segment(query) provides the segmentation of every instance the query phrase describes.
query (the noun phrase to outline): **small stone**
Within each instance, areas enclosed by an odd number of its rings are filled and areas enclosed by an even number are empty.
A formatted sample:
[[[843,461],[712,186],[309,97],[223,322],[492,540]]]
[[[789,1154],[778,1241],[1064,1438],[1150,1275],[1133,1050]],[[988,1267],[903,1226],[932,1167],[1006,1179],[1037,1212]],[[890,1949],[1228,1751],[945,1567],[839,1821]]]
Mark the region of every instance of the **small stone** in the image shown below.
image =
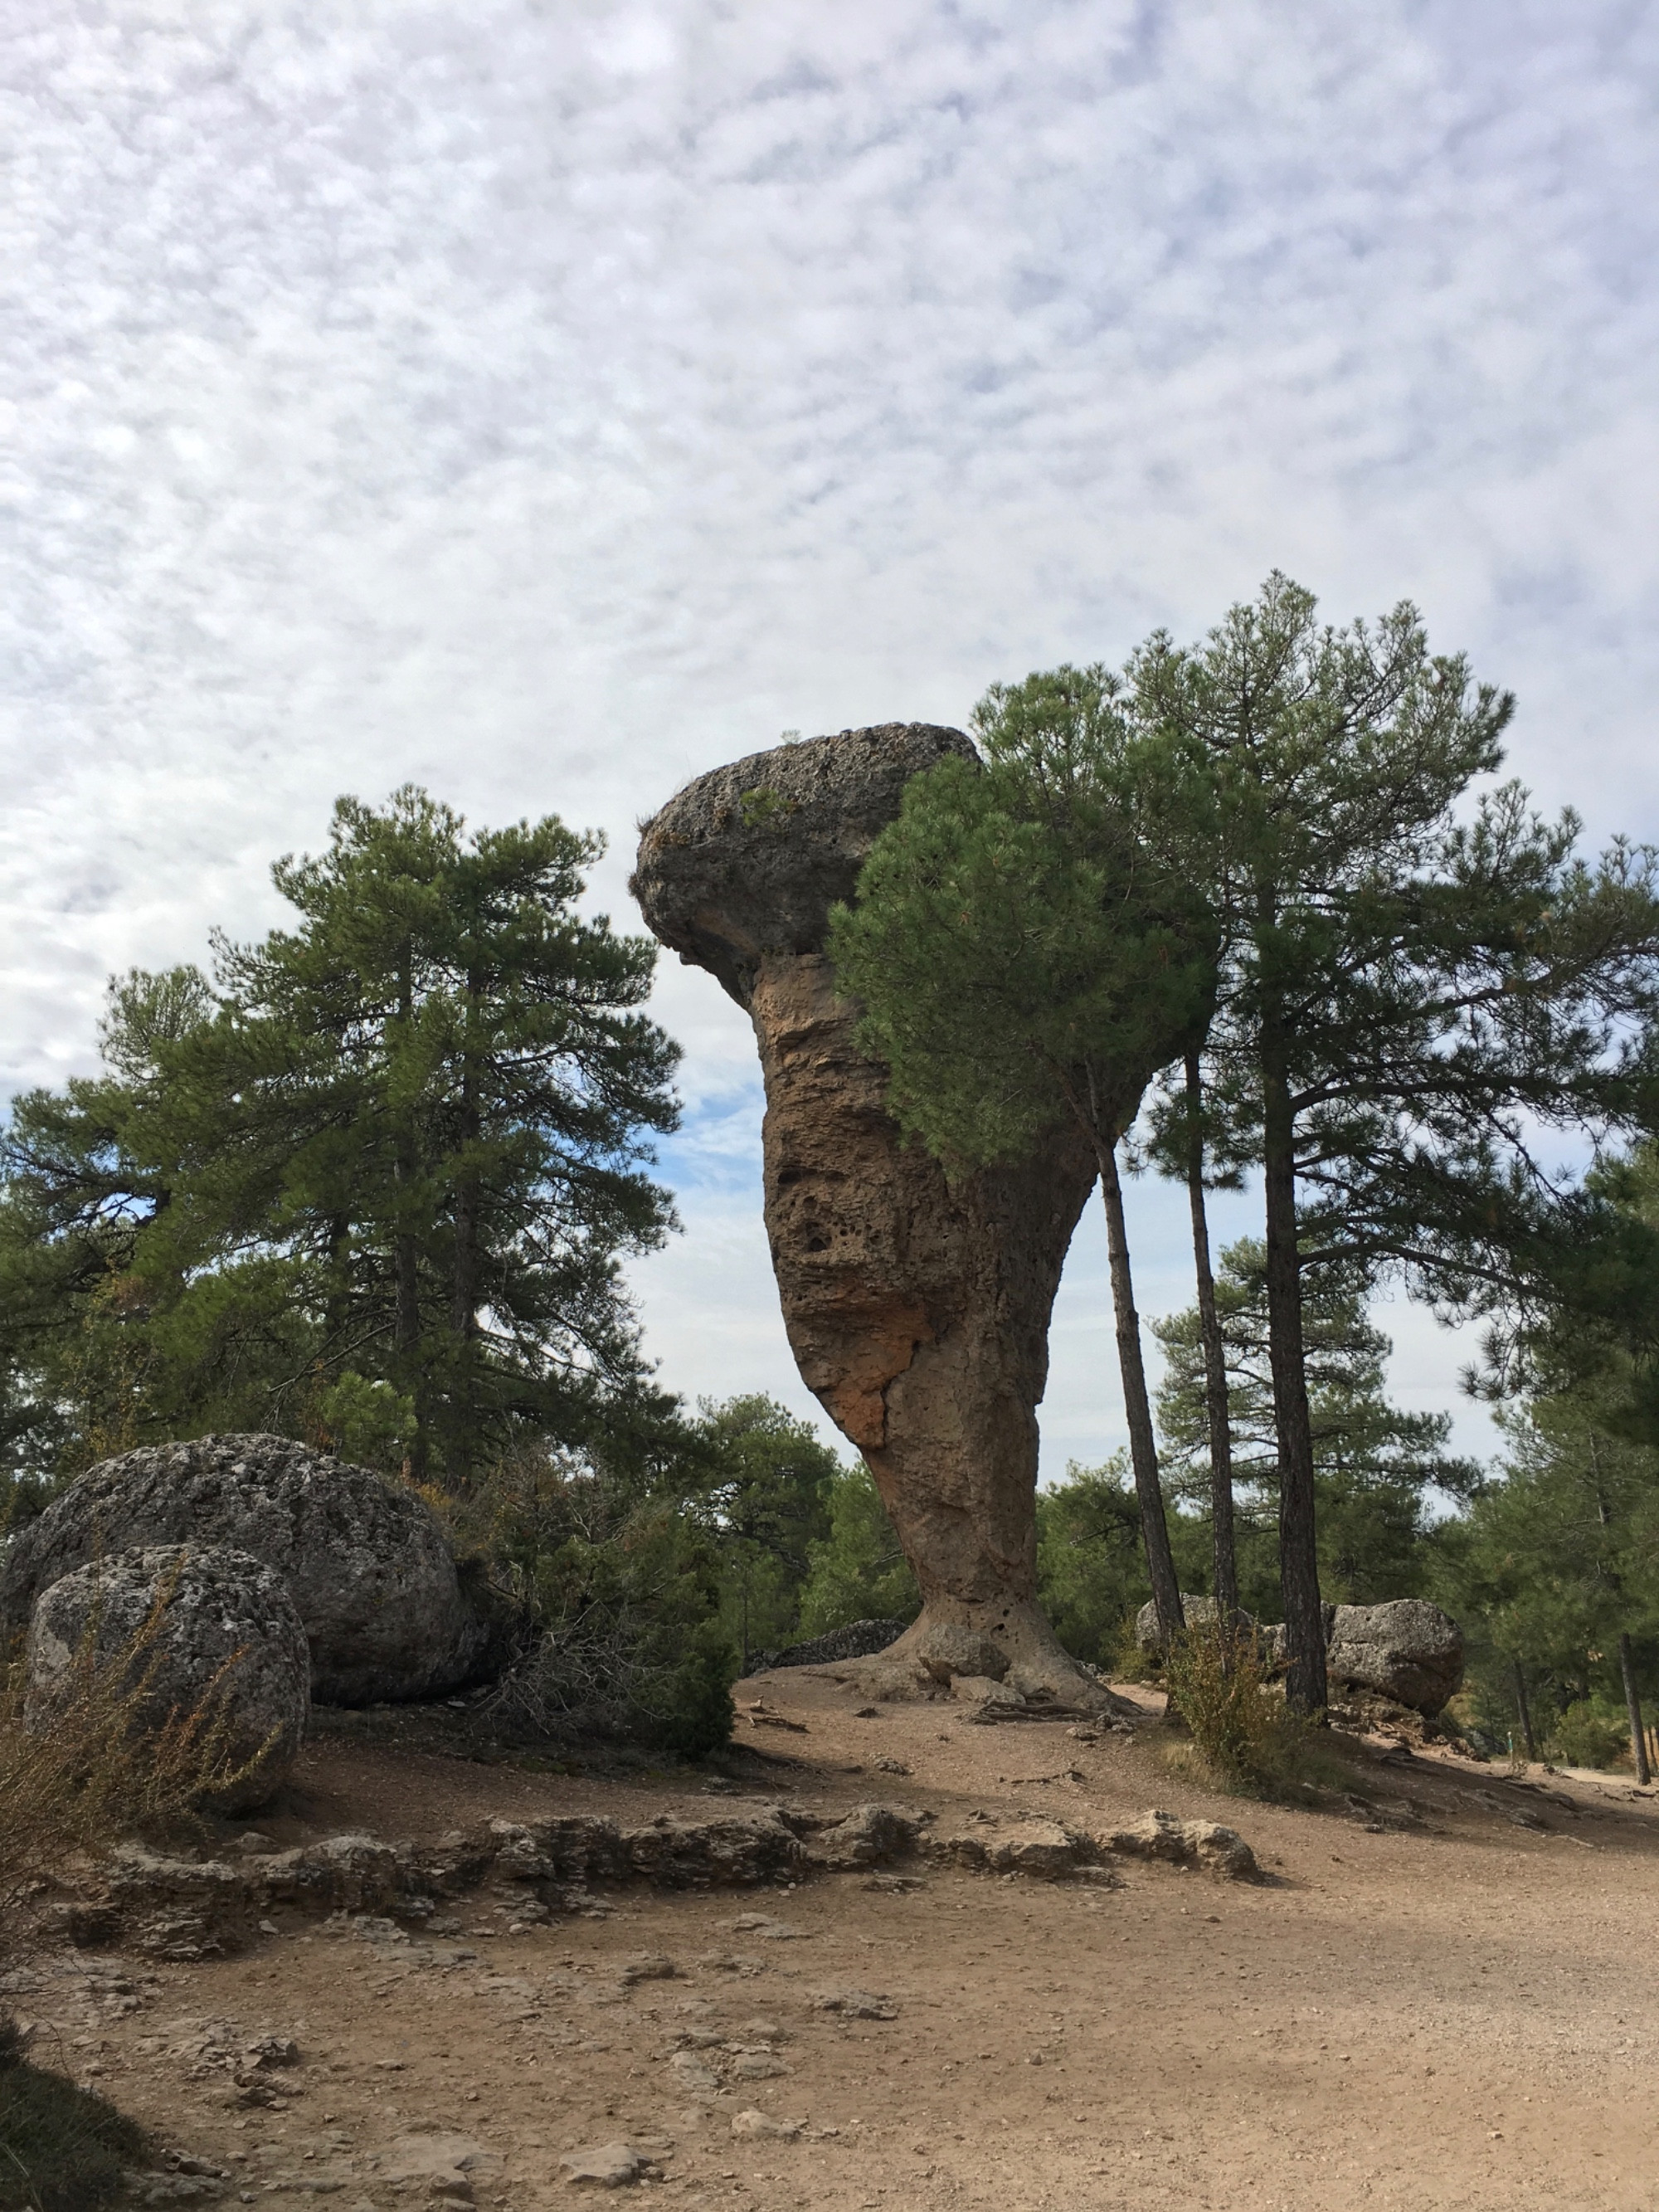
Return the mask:
[[[794,2140],[801,2132],[805,2122],[775,2119],[755,2109],[748,2109],[734,2115],[731,2123],[731,2134],[739,2139],[767,2138]]]
[[[626,1986],[648,1980],[675,1978],[678,1972],[674,1963],[666,1954],[639,1954],[623,1962],[618,1971],[618,1978]]]
[[[561,2175],[568,2185],[615,2188],[639,2181],[646,2171],[647,2161],[635,2148],[623,2142],[612,2142],[572,2153],[559,2160]]]
[[[699,2097],[717,2094],[720,2086],[719,2077],[707,2063],[690,2051],[682,2050],[674,2053],[669,2063],[669,2069],[681,2092],[688,2096]]]
[[[846,2019],[890,2021],[897,2017],[897,2008],[886,1996],[853,1989],[817,1993],[810,2000],[811,2009],[836,2014]]]

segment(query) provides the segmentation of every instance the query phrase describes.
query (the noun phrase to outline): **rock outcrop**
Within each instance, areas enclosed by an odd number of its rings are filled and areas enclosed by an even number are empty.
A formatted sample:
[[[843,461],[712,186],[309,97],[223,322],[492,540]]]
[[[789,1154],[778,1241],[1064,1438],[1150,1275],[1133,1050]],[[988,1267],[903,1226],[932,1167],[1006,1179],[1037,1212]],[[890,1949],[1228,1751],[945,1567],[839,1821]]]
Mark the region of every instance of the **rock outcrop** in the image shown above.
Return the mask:
[[[433,1512],[412,1490],[281,1437],[243,1433],[137,1449],[94,1468],[12,1539],[0,1560],[0,1638],[25,1626],[37,1599],[57,1581],[101,1555],[136,1547],[184,1544],[241,1551],[271,1570],[290,1593],[309,1641],[312,1698],[319,1704],[352,1705],[433,1695],[474,1677],[493,1632],[466,1603],[449,1547]]]
[[[1367,1690],[1431,1717],[1441,1711],[1461,1686],[1463,1673],[1463,1638],[1460,1625],[1435,1605],[1422,1600],[1398,1600],[1369,1607],[1337,1606],[1329,1633],[1326,1663],[1332,1681]]]
[[[228,1783],[204,1800],[207,1809],[232,1814],[266,1802],[287,1778],[302,1741],[308,1704],[309,1658],[303,1626],[282,1579],[246,1553],[219,1547],[155,1547],[125,1549],[58,1578],[34,1607],[27,1644],[24,1724],[33,1734],[55,1727],[84,1682],[82,1656],[103,1668],[132,1652],[125,1687],[143,1691],[131,1714],[131,1726],[141,1737],[157,1735],[172,1718],[203,1711],[209,1720],[203,1739]],[[134,1648],[160,1600],[161,1609],[146,1643]]]
[[[1364,1690],[1431,1718],[1442,1711],[1461,1686],[1463,1671],[1463,1638],[1459,1624],[1434,1604],[1420,1600],[1396,1600],[1367,1607],[1324,1605],[1328,1674],[1333,1686]],[[1149,1601],[1136,1614],[1136,1638],[1148,1657],[1160,1656],[1162,1650],[1154,1607]],[[1182,1594],[1183,1612],[1188,1627],[1212,1624],[1218,1614],[1213,1598]],[[1275,1668],[1282,1668],[1286,1659],[1285,1630],[1281,1624],[1261,1626],[1259,1632],[1265,1655]]]
[[[754,1674],[778,1668],[830,1664],[875,1655],[885,1650],[904,1634],[907,1624],[902,1620],[872,1619],[852,1622],[823,1635],[776,1650],[756,1653],[746,1672]]]
[[[934,1625],[951,1624],[988,1638],[1031,1681],[1048,1680],[1076,1697],[1081,1680],[1036,1603],[1036,1414],[1047,1376],[1047,1328],[1066,1251],[1097,1172],[1091,1147],[1067,1125],[1027,1162],[950,1179],[919,1145],[906,1142],[884,1107],[884,1074],[855,1044],[856,1006],[838,996],[824,948],[830,906],[853,895],[859,867],[913,775],[973,748],[958,731],[897,723],[783,746],[699,777],[645,825],[632,885],[650,928],[687,963],[706,967],[751,1015],[768,1096],[763,1154],[766,1222],[788,1338],[803,1378],[870,1468],[924,1595],[922,1617],[883,1657],[901,1666]]]

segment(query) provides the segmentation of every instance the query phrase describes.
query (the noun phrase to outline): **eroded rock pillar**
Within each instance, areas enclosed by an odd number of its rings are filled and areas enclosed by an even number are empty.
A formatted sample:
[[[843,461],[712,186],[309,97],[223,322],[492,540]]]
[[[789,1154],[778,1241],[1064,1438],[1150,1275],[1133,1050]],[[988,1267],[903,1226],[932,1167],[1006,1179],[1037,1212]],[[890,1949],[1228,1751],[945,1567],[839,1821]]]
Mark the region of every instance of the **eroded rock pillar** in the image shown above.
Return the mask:
[[[767,1227],[788,1338],[803,1378],[870,1468],[924,1595],[923,1616],[892,1656],[898,1659],[941,1623],[989,1636],[1024,1679],[1076,1693],[1079,1680],[1036,1604],[1036,1407],[1046,1383],[1048,1327],[1065,1255],[1097,1170],[1091,1147],[1067,1125],[1023,1164],[982,1170],[952,1182],[918,1143],[906,1142],[884,1107],[885,1072],[856,1048],[857,1007],[838,996],[823,947],[831,902],[851,897],[862,858],[897,807],[905,781],[951,751],[974,757],[961,732],[926,725],[889,725],[779,747],[697,779],[645,826],[633,886],[650,928],[686,962],[708,968],[752,1017],[765,1080],[764,1191]]]

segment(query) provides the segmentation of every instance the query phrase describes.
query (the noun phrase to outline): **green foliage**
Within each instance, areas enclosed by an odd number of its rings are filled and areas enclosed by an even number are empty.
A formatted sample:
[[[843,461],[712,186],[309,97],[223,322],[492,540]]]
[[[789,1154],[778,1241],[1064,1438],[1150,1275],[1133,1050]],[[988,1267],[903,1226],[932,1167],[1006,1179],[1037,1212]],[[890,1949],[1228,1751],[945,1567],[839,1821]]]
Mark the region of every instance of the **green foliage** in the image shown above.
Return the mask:
[[[1140,1540],[1139,1509],[1121,1453],[1100,1468],[1069,1464],[1065,1482],[1038,1492],[1036,1501],[1038,1598],[1063,1647],[1076,1658],[1109,1668],[1115,1664],[1127,1627],[1151,1593]]]
[[[721,1620],[720,1562],[702,1518],[684,1508],[684,1481],[641,1492],[631,1475],[593,1459],[527,1446],[497,1466],[456,1513],[458,1535],[484,1557],[531,1627],[527,1647],[494,1692],[488,1711],[496,1724],[538,1740],[626,1741],[691,1759],[726,1742],[735,1717],[729,1691],[738,1662]]]
[[[1024,1155],[1069,1114],[1109,1148],[1127,1125],[1148,1079],[1206,1019],[1212,982],[1212,925],[1201,899],[1158,849],[1170,787],[1182,787],[1180,757],[1167,745],[1136,737],[1117,708],[1115,680],[1101,668],[1060,670],[1015,687],[994,687],[975,717],[989,756],[985,767],[950,757],[906,786],[901,814],[877,839],[860,878],[857,906],[835,910],[829,945],[840,981],[866,1007],[860,1041],[890,1066],[891,1110],[943,1160],[965,1165]]]
[[[1359,1604],[1425,1594],[1430,1498],[1468,1499],[1481,1486],[1480,1468],[1446,1452],[1450,1416],[1407,1413],[1389,1401],[1384,1386],[1390,1342],[1367,1318],[1362,1282],[1334,1264],[1320,1271],[1304,1286],[1303,1332],[1314,1451],[1320,1581],[1327,1601]],[[1226,1357],[1242,1567],[1250,1586],[1240,1601],[1260,1617],[1275,1597],[1260,1569],[1271,1562],[1271,1533],[1278,1509],[1278,1442],[1271,1374],[1263,1249],[1247,1238],[1224,1250],[1214,1289]],[[1203,1516],[1210,1495],[1203,1356],[1195,1307],[1153,1324],[1167,1359],[1157,1405],[1166,1477],[1188,1513]]]
[[[673,1223],[668,1196],[648,1178],[648,1133],[672,1127],[674,1046],[636,1010],[648,992],[655,948],[577,913],[585,871],[600,848],[553,818],[466,836],[459,817],[410,787],[380,810],[342,799],[325,854],[278,862],[273,874],[297,921],[249,947],[218,940],[213,980],[188,967],[112,984],[100,1075],[18,1098],[0,1155],[0,1446],[22,1470],[68,1470],[143,1441],[228,1428],[266,1428],[307,1437],[461,1489],[517,1435],[589,1436],[643,1385],[636,1330],[619,1273],[623,1259],[657,1244]]]
[[[140,2164],[153,2148],[140,2124],[59,2075],[27,2063],[14,2025],[0,2019],[0,2212],[98,2212],[121,2199],[123,2167]]]
[[[1618,1648],[1620,1633],[1630,1635],[1638,1686],[1649,1698],[1659,1685],[1659,1607],[1655,1576],[1659,1562],[1659,1451],[1607,1435],[1596,1421],[1595,1397],[1579,1395],[1535,1402],[1504,1419],[1509,1447],[1502,1478],[1474,1501],[1464,1523],[1435,1547],[1436,1595],[1470,1629],[1469,1666],[1492,1703],[1515,1710],[1514,1669],[1523,1668],[1538,1735],[1547,1740],[1570,1708],[1624,1714],[1624,1695]]]
[[[816,1637],[849,1622],[864,1619],[913,1620],[921,1609],[920,1592],[871,1474],[861,1462],[836,1470],[829,1491],[829,1535],[810,1546],[811,1569],[801,1595],[799,1632],[803,1639]]]
[[[701,1504],[711,1518],[721,1566],[721,1622],[746,1667],[755,1650],[781,1648],[798,1638],[802,1597],[811,1568],[813,1547],[831,1534],[831,1498],[842,1468],[836,1453],[820,1441],[814,1428],[764,1395],[748,1395],[720,1405],[703,1401],[697,1438],[709,1464]]]
[[[1595,1696],[1573,1700],[1555,1719],[1543,1746],[1547,1758],[1560,1765],[1607,1770],[1630,1760],[1630,1734],[1626,1710],[1603,1697]]]

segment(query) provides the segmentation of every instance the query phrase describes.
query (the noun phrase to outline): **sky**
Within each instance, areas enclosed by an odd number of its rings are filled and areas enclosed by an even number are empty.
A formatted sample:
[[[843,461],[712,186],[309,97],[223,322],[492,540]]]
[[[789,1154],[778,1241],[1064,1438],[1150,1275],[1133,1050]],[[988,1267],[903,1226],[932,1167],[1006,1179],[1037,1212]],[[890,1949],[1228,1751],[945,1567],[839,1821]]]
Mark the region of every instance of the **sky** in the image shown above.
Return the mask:
[[[270,860],[324,842],[331,799],[421,781],[481,824],[553,811],[610,837],[593,896],[622,925],[635,824],[692,775],[799,732],[910,718],[962,724],[986,684],[1063,659],[1120,659],[1154,626],[1195,637],[1277,566],[1313,588],[1334,620],[1414,599],[1435,642],[1520,695],[1510,761],[1550,807],[1577,805],[1589,839],[1659,834],[1659,532],[1655,529],[1659,11],[1631,0],[0,0],[3,361],[0,402],[0,1091],[88,1070],[106,975],[203,956],[211,925],[247,937],[278,919]],[[635,1273],[648,1347],[689,1397],[763,1388],[811,1412],[782,1340],[760,1220],[757,1080],[747,1026],[708,976],[665,965],[654,1006],[685,1048],[686,1126],[664,1154],[685,1231]],[[1100,1234],[1091,1215],[1067,1266],[1043,1434],[1048,1474],[1121,1443]],[[1451,1410],[1470,1449],[1485,1431],[1455,1388],[1469,1346],[1395,1307],[1395,1387],[1407,1403]],[[1189,1302],[1179,1194],[1141,1184],[1130,1193],[1147,1313]],[[1223,1236],[1251,1225],[1243,1200],[1220,1211]]]

